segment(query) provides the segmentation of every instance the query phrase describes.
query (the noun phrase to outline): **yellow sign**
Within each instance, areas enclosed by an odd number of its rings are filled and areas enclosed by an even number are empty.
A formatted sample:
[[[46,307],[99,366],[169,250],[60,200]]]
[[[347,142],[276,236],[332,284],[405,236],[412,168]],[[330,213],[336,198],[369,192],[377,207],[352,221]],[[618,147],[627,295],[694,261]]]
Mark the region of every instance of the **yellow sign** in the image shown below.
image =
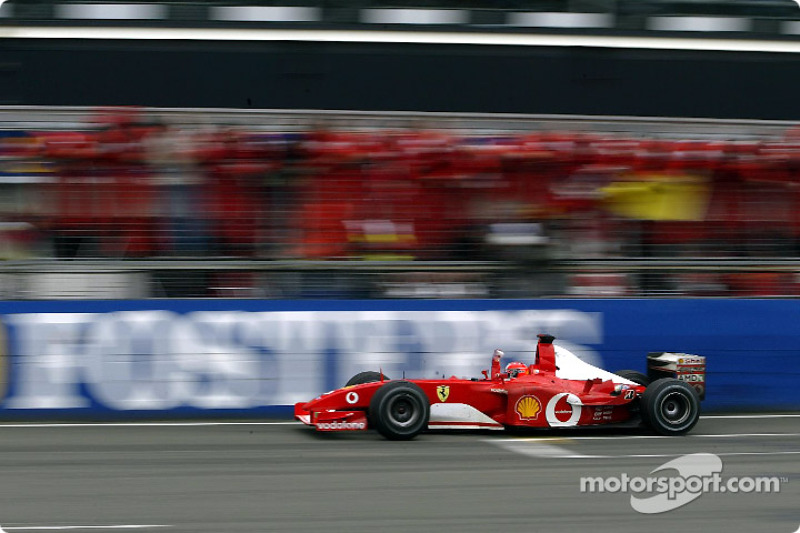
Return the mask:
[[[446,385],[439,385],[436,390],[437,396],[441,402],[446,402],[449,396],[450,392],[450,386]]]
[[[611,183],[601,189],[605,206],[611,212],[628,218],[649,220],[697,221],[705,219],[708,206],[710,188],[703,178],[687,175],[656,175],[636,174],[627,177],[628,179]]]
[[[537,397],[530,395],[524,395],[516,402],[515,410],[518,414],[521,420],[536,420],[541,410],[541,403]]]

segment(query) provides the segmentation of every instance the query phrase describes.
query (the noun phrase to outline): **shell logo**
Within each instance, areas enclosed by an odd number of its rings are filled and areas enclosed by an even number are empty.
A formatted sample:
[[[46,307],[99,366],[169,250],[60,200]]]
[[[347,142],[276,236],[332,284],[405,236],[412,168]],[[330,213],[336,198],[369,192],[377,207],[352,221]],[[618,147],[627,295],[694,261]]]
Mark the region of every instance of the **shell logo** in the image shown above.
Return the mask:
[[[525,395],[520,398],[515,405],[515,409],[521,420],[536,420],[541,410],[541,403],[538,398],[532,395]]]

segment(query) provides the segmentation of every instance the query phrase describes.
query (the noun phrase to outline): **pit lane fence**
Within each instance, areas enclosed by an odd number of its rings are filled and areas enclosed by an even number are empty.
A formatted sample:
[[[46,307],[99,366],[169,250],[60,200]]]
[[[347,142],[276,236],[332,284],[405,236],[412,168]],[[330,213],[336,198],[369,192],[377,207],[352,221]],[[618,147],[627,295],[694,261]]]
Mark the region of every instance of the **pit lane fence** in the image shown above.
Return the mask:
[[[800,293],[800,264],[792,259],[766,261],[703,259],[672,260],[650,259],[591,260],[567,260],[535,265],[521,265],[500,261],[485,262],[365,261],[267,261],[210,259],[206,260],[144,260],[140,261],[46,260],[0,262],[0,299],[10,301],[41,300],[93,300],[186,298],[335,300],[340,299],[397,299],[594,298],[728,298],[793,299]]]

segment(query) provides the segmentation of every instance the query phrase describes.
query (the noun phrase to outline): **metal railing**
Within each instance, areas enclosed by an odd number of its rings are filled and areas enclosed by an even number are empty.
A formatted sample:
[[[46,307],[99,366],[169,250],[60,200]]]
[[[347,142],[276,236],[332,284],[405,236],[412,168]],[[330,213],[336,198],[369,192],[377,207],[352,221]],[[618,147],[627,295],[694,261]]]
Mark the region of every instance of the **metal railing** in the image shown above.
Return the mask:
[[[245,127],[252,131],[275,132],[305,132],[321,126],[334,130],[359,131],[424,128],[438,129],[475,135],[499,133],[550,132],[580,132],[616,134],[654,138],[679,139],[767,140],[783,137],[787,130],[797,126],[796,121],[697,118],[687,117],[641,117],[582,115],[549,115],[537,114],[389,111],[317,110],[286,110],[278,109],[244,110],[209,108],[148,108],[143,111],[150,120],[159,120],[189,128],[216,127]],[[95,129],[97,118],[105,113],[113,113],[116,108],[59,107],[37,106],[0,106],[0,130],[28,129],[77,131]]]
[[[383,299],[564,298],[712,298],[735,297],[766,298],[793,298],[800,295],[800,260],[765,261],[696,259],[687,261],[626,259],[610,261],[606,260],[566,261],[524,266],[500,262],[450,262],[258,261],[188,261],[184,260],[120,261],[11,261],[0,264],[0,300],[77,299],[228,298],[294,299]]]

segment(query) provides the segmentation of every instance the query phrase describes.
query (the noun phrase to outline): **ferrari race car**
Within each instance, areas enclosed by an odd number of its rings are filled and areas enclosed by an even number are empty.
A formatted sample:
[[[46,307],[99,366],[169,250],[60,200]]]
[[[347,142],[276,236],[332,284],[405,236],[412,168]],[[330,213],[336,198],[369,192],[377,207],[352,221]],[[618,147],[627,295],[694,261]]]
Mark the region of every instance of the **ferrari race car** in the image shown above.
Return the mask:
[[[295,418],[319,431],[355,431],[373,428],[386,438],[396,440],[410,439],[427,429],[457,429],[556,428],[594,426],[639,421],[660,435],[681,435],[691,430],[698,420],[705,389],[705,358],[701,356],[664,352],[648,354],[648,374],[631,371],[609,372],[588,364],[564,348],[553,344],[554,336],[541,334],[539,338],[534,365],[512,362],[504,370],[501,365],[502,351],[494,351],[490,371],[483,371],[483,378],[463,379],[459,378],[424,380],[392,380],[378,372],[362,372],[353,377],[343,388],[326,393],[308,402],[295,404]]]

